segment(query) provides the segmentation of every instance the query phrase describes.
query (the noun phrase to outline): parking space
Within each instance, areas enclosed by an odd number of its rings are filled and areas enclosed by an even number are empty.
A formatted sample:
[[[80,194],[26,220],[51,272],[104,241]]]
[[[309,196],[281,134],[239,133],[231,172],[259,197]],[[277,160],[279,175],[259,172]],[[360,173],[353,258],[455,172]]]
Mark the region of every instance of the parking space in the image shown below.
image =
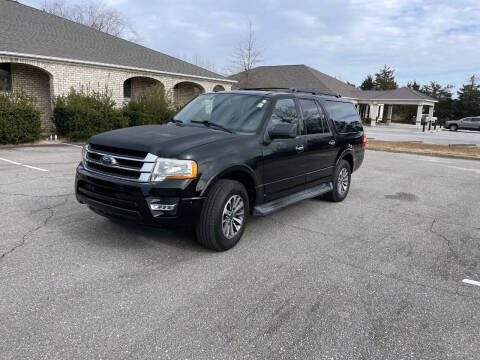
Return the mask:
[[[428,126],[425,132],[412,125],[395,124],[388,126],[366,127],[365,128],[368,138],[373,139],[387,141],[411,141],[422,142],[427,144],[450,145],[467,145],[480,146],[480,131],[459,130],[455,132],[443,129],[434,130],[428,131]]]
[[[480,226],[480,162],[474,161],[368,151],[363,167],[354,175],[349,197],[342,203],[308,200],[264,218],[252,218],[241,242],[232,250],[222,253],[211,252],[198,246],[188,232],[145,228],[111,221],[96,215],[75,201],[73,190],[75,168],[80,158],[81,148],[68,146],[0,149],[0,173],[0,226],[0,354],[4,359],[97,358],[221,359],[240,358],[285,359],[408,359],[477,359],[480,352]],[[22,165],[37,167],[48,171],[37,170]]]

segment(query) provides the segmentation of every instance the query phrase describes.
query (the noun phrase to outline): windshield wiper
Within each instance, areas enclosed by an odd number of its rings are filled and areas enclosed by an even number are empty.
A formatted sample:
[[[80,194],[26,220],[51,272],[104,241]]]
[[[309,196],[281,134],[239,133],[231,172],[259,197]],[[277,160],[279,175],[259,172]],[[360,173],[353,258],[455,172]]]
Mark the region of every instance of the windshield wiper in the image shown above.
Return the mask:
[[[194,123],[196,123],[203,124],[209,127],[215,127],[230,133],[234,133],[235,132],[219,124],[206,120],[202,121],[196,120],[192,120],[189,122]]]

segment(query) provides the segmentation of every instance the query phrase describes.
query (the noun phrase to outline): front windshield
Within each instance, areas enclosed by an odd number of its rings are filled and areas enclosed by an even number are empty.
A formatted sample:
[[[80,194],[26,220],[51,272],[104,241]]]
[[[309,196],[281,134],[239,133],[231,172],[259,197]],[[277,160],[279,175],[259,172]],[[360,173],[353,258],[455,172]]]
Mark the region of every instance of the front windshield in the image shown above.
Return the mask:
[[[207,121],[224,127],[233,131],[246,132],[255,132],[259,126],[263,118],[269,99],[261,96],[255,95],[227,93],[222,93],[218,94],[207,94],[199,96],[188,104],[173,118],[181,121],[185,124],[194,124]]]

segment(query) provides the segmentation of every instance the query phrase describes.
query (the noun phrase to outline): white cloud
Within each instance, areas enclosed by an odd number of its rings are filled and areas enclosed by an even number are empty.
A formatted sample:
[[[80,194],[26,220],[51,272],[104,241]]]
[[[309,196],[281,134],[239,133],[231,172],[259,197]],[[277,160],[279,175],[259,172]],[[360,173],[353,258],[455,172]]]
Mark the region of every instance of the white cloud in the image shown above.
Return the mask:
[[[436,80],[444,83],[453,82],[452,72],[462,71],[466,74],[470,71],[477,71],[480,57],[480,27],[474,26],[480,16],[480,5],[474,1],[464,1],[463,6],[457,2],[453,3],[445,1],[386,1],[378,2],[351,0],[346,7],[342,7],[342,17],[331,15],[315,19],[327,25],[319,35],[309,33],[310,23],[305,22],[304,29],[291,38],[292,45],[301,50],[301,54],[313,61],[312,66],[318,67],[321,71],[341,74],[343,78],[358,83],[369,73],[377,71],[384,63],[397,69],[397,77],[403,84],[414,78],[421,81]],[[464,78],[455,81],[462,83]],[[310,55],[316,52],[318,57]]]
[[[169,22],[172,27],[176,28],[181,29],[198,38],[205,39],[212,37],[212,34],[207,31],[202,29],[198,24],[188,22],[176,19],[171,19]]]
[[[298,25],[302,26],[303,25],[309,27],[324,27],[324,24],[320,23],[317,18],[317,17],[311,14],[297,9],[292,9],[294,10],[288,10],[283,12],[284,15],[292,20]]]
[[[173,54],[201,54],[207,59],[215,61],[218,68],[224,68],[234,45],[245,35],[248,21],[253,21],[258,41],[267,49],[264,55],[266,65],[305,63],[325,72],[359,84],[367,74],[375,72],[386,63],[396,69],[397,80],[402,84],[414,79],[425,83],[430,80],[459,85],[468,79],[471,74],[479,72],[480,46],[480,0],[304,0],[298,3],[287,0],[247,0],[239,1],[187,0],[174,2],[166,0],[105,0],[126,15],[149,46],[160,51]],[[39,6],[40,0],[23,0],[30,5]],[[72,2],[81,0],[66,0]]]

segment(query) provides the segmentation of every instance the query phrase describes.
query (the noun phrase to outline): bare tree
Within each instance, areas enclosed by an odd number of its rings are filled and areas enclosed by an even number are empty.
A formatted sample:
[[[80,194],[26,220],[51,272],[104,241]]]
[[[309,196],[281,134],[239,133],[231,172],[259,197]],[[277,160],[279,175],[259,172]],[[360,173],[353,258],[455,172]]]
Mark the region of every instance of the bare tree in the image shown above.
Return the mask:
[[[217,67],[215,63],[207,58],[201,55],[202,54],[194,53],[193,55],[189,55],[184,53],[179,52],[175,52],[171,54],[170,55],[187,62],[203,68],[209,70],[213,72],[217,72]]]
[[[91,0],[80,4],[66,4],[64,0],[45,0],[42,10],[73,21],[81,24],[86,25],[103,32],[135,42],[141,42],[139,35],[134,29],[133,25],[117,10],[109,6],[105,3],[101,1],[95,1]]]
[[[229,73],[234,74],[240,72],[244,72],[244,77],[243,86],[248,86],[251,69],[263,61],[262,57],[264,52],[264,49],[257,42],[252,22],[249,20],[248,27],[248,32],[246,37],[240,41],[234,49],[230,59],[230,65],[227,70]]]
[[[216,72],[216,66],[214,62],[196,53],[192,56],[192,62],[193,64],[198,66],[209,70],[213,72]]]

